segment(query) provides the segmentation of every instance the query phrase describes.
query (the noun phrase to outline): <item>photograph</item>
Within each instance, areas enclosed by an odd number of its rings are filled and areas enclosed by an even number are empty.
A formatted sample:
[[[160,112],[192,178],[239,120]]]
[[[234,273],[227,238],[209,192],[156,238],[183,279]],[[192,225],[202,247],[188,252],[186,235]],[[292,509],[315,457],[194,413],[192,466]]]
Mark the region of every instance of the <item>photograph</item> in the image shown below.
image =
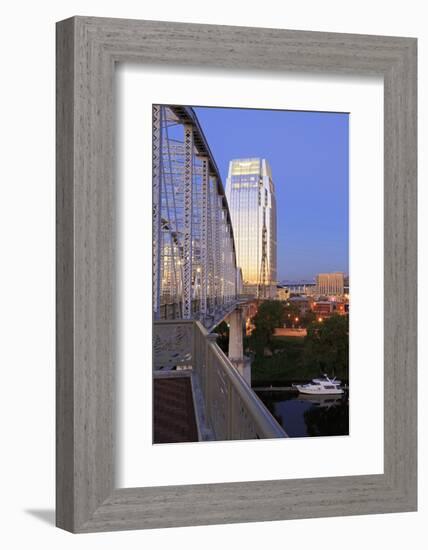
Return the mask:
[[[350,305],[349,258],[349,113],[156,104],[152,106],[153,200],[153,444],[255,439],[339,436],[349,436],[349,325]]]

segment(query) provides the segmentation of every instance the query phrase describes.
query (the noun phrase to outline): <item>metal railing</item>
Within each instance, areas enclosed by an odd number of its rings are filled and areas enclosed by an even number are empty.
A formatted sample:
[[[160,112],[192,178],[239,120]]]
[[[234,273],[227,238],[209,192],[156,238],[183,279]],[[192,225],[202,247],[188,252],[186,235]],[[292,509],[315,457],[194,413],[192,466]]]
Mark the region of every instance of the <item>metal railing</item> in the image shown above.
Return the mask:
[[[169,368],[174,364],[179,367],[191,368],[192,376],[196,376],[203,395],[206,420],[214,434],[216,440],[234,440],[276,438],[288,437],[282,428],[225,355],[216,343],[216,335],[209,333],[199,321],[158,321],[154,323],[154,370]]]

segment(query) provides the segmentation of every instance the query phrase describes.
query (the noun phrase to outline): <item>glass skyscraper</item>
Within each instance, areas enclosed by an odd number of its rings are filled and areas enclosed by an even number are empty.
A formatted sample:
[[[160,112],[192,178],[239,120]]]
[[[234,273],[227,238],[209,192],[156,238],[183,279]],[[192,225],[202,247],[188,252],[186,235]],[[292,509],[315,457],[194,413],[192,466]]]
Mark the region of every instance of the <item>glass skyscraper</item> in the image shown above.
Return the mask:
[[[261,298],[272,298],[276,297],[277,265],[276,208],[275,190],[270,166],[265,159],[255,158],[230,160],[226,186],[226,192],[233,228],[238,266],[242,269],[243,293],[255,294]]]

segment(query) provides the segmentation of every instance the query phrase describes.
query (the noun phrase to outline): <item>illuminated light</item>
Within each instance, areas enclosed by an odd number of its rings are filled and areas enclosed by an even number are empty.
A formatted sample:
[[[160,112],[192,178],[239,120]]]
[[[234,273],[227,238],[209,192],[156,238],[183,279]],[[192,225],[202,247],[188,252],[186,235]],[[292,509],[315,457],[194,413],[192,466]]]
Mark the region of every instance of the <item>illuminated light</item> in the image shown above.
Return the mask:
[[[319,321],[320,323],[323,321],[322,317],[319,317],[318,319],[318,323]]]

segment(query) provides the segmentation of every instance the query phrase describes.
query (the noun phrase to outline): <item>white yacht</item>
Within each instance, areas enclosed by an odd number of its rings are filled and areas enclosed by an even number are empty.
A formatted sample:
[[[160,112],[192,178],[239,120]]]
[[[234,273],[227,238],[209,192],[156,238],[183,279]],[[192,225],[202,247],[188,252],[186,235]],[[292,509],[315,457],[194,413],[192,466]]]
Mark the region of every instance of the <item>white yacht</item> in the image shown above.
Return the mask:
[[[310,383],[300,385],[296,384],[292,385],[302,394],[315,395],[339,395],[344,393],[344,391],[341,387],[341,382],[335,378],[331,379],[325,374],[323,378],[317,378],[313,379]]]

